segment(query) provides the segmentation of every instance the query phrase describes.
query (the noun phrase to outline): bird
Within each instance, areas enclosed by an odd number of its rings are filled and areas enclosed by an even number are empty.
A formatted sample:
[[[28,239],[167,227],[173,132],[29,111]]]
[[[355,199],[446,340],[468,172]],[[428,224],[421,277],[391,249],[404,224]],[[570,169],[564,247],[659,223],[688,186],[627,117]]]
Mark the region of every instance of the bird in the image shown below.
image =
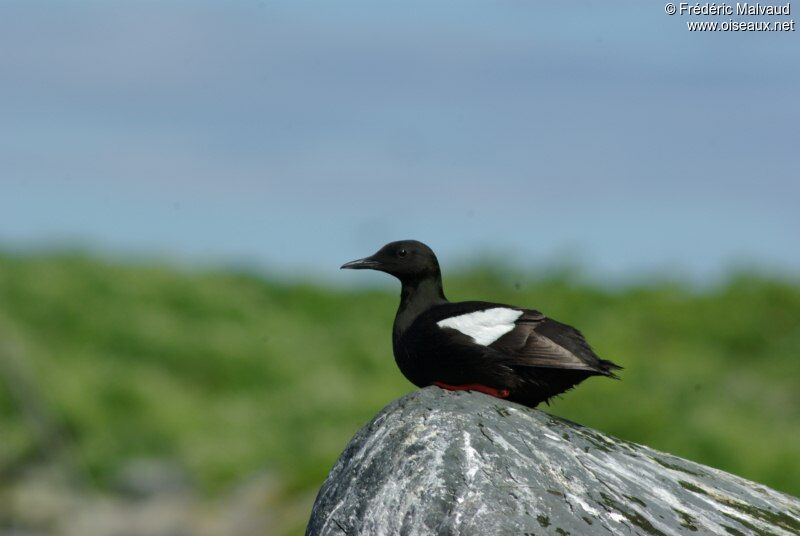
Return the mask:
[[[618,377],[613,373],[622,367],[597,355],[581,333],[573,327],[550,318],[537,310],[497,303],[481,301],[450,302],[444,295],[440,265],[432,248],[417,240],[403,240],[388,243],[373,255],[346,263],[340,269],[367,269],[381,271],[396,277],[401,283],[400,303],[393,323],[392,342],[395,361],[403,375],[417,387],[435,386],[452,391],[475,391],[530,407],[534,407],[574,387],[590,376]]]

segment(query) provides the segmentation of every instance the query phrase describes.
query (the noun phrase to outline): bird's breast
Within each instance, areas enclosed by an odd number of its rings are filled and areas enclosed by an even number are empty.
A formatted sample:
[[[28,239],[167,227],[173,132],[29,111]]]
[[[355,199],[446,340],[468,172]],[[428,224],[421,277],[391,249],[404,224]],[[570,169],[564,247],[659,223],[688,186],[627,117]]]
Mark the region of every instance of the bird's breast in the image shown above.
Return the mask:
[[[394,340],[393,347],[393,351],[396,363],[399,369],[408,380],[419,387],[423,387],[429,385],[434,380],[429,377],[430,375],[427,369],[424,357],[420,352],[416,345],[405,336],[399,336]]]

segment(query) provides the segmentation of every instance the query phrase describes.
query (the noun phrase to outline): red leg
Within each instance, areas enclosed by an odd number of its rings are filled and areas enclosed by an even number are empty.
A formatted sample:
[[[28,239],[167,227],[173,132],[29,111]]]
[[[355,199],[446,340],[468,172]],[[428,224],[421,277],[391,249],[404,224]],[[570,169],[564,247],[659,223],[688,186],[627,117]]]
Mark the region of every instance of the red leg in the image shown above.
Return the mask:
[[[499,398],[508,398],[511,392],[507,389],[498,389],[476,383],[470,384],[452,385],[441,382],[432,382],[437,386],[443,389],[455,391],[476,391]]]

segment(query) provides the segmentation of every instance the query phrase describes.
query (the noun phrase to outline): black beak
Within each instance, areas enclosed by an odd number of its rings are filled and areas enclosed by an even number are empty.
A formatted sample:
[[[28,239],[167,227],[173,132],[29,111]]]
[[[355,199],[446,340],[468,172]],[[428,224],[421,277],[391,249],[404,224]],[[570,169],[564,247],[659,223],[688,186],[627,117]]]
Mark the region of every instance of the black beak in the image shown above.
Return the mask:
[[[340,269],[377,269],[380,265],[379,261],[375,260],[371,257],[364,258],[348,262],[341,266]]]

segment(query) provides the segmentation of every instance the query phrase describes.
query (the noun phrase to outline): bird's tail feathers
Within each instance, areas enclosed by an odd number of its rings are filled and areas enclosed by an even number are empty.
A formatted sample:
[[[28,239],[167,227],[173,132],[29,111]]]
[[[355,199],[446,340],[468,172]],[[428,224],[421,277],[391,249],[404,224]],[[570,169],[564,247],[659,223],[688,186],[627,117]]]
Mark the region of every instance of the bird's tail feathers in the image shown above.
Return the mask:
[[[611,378],[616,379],[621,379],[612,371],[617,370],[623,370],[625,367],[620,366],[609,360],[599,359],[599,369],[602,374]]]

